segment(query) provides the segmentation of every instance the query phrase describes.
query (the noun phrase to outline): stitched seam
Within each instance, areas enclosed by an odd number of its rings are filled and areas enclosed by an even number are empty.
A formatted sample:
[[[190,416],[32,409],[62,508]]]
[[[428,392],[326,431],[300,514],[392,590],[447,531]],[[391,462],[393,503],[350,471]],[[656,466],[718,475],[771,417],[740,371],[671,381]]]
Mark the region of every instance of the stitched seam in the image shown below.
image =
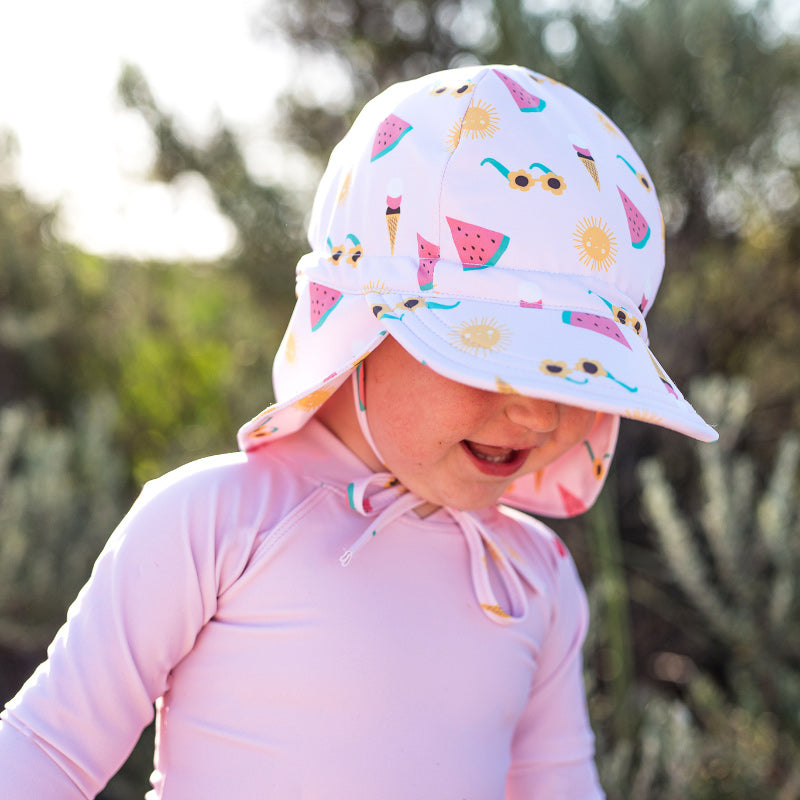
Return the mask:
[[[325,498],[326,490],[330,491],[330,487],[321,484],[307,497],[296,506],[278,522],[276,526],[265,535],[261,543],[253,555],[251,562],[257,558],[262,558],[269,554],[291,534],[297,527],[298,523],[322,502]]]
[[[442,199],[446,175],[452,160],[455,156],[461,143],[460,136],[456,145],[446,159],[442,168],[436,207],[436,216],[438,236],[438,244],[440,249],[445,232],[444,221],[442,213]],[[487,68],[485,68],[482,75],[474,81],[473,97],[470,97],[460,121],[460,125],[463,123],[469,110],[473,103],[474,95],[477,91],[479,86],[491,71]]]

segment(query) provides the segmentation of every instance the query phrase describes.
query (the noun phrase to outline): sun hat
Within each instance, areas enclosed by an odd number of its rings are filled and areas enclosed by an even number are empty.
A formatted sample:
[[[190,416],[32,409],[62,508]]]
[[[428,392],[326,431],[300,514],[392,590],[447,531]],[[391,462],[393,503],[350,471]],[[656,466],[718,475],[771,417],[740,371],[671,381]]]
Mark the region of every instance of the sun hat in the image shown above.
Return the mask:
[[[412,355],[445,377],[487,390],[541,397],[598,411],[596,423],[587,440],[538,473],[518,479],[502,498],[507,505],[547,516],[571,516],[589,508],[599,493],[616,443],[620,416],[642,420],[709,442],[718,437],[688,403],[650,351],[645,318],[656,295],[664,268],[664,224],[652,180],[630,143],[607,116],[571,88],[521,66],[492,66],[457,68],[394,85],[367,104],[331,157],[316,194],[309,229],[311,249],[297,264],[297,303],[272,369],[277,402],[239,429],[239,447],[249,451],[300,428],[388,333]]]

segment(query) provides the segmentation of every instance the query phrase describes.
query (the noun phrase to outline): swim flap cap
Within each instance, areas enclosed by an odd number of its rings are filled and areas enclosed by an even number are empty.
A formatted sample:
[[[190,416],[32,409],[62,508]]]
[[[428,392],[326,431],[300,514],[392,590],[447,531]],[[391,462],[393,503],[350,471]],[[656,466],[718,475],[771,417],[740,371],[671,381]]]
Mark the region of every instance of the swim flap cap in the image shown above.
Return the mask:
[[[645,318],[657,293],[664,266],[664,228],[658,201],[649,174],[626,138],[602,112],[571,88],[519,66],[478,66],[446,71],[392,86],[368,104],[333,153],[316,195],[309,232],[312,251],[298,263],[298,301],[273,367],[277,403],[239,430],[240,447],[251,449],[298,429],[388,332],[416,358],[445,377],[487,390],[535,396],[600,411],[589,439],[541,472],[517,480],[503,499],[512,506],[548,516],[569,516],[586,510],[599,494],[616,441],[619,416],[641,419],[710,442],[718,437],[690,406],[649,349]]]

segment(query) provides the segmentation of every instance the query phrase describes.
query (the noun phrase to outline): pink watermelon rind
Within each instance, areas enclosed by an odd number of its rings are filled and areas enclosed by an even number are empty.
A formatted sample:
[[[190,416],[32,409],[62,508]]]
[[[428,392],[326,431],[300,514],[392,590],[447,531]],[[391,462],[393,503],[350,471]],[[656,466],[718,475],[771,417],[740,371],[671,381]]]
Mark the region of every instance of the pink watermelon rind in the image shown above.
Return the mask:
[[[322,285],[312,284],[310,291],[311,291],[310,305],[311,325],[312,332],[317,331],[322,325],[341,300],[343,295],[337,290],[328,290],[327,287],[321,287]],[[332,292],[332,296],[337,295],[328,308],[314,321],[317,306],[321,304],[315,297],[316,292],[314,288],[318,286]]]
[[[632,246],[637,249],[642,249],[647,243],[649,239],[650,235],[650,230],[649,225],[644,236],[642,239],[636,242],[632,242]]]
[[[507,235],[503,235],[501,242],[497,249],[490,259],[482,266],[475,266],[470,268],[485,268],[494,266],[505,252],[511,239]]]
[[[582,312],[566,310],[562,312],[562,321],[568,325],[601,334],[623,345],[630,350],[631,346],[626,339],[615,321],[599,315],[587,312]]]
[[[520,85],[517,81],[497,69],[493,70],[505,85],[521,112],[541,112],[546,106],[545,100],[533,94]]]
[[[373,152],[370,161],[372,162],[384,156],[396,147],[399,142],[407,133],[413,129],[412,125],[391,113],[386,119],[384,119],[376,132],[373,144]],[[391,120],[393,125],[395,121],[405,124],[406,128],[402,129],[395,139],[381,149],[377,150],[379,139],[384,132],[387,125]]]
[[[341,300],[341,295],[333,304],[330,308],[325,311],[315,324],[313,324],[311,328],[312,332],[318,330]]]
[[[561,484],[557,484],[557,486],[565,511],[568,516],[576,516],[585,512],[588,508],[581,499],[567,489]]]
[[[417,236],[418,246],[419,266],[417,274],[417,278],[420,290],[425,291],[433,288],[433,280],[435,264],[440,259],[440,248],[427,240],[418,233]]]
[[[427,291],[433,289],[433,280],[423,282],[426,273],[421,264],[418,273],[418,279],[419,287],[421,291]],[[431,274],[432,276],[432,269]]]
[[[632,246],[636,249],[642,249],[647,243],[650,237],[650,227],[646,220],[639,210],[622,189],[617,186],[623,205],[626,214]],[[638,231],[642,229],[643,226],[644,232],[640,234]]]
[[[463,245],[470,244],[472,235],[483,235],[496,238],[500,237],[500,241],[487,261],[481,264],[466,262],[461,258],[462,267],[468,271],[487,268],[496,265],[506,250],[510,242],[509,236],[500,233],[477,225],[452,218],[446,217],[454,243],[459,253],[464,249]]]

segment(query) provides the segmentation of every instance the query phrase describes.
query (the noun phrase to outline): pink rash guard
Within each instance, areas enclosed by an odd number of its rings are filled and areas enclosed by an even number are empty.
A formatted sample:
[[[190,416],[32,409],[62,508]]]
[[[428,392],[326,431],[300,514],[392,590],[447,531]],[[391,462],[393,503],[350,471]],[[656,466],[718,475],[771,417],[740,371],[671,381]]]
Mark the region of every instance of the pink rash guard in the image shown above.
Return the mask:
[[[181,800],[274,798],[316,800],[439,800],[595,800],[600,797],[582,682],[581,648],[587,625],[587,600],[571,559],[551,530],[529,517],[498,507],[471,515],[492,538],[483,537],[484,557],[477,559],[461,525],[444,509],[422,519],[410,511],[387,523],[364,542],[362,535],[376,515],[370,501],[355,503],[352,486],[368,486],[371,472],[321,424],[312,419],[302,430],[255,452],[201,459],[149,484],[109,541],[49,651],[49,656],[3,712],[0,728],[0,778],[4,800],[70,800],[95,796],[119,767],[157,708],[157,747],[150,799]],[[514,607],[514,588],[495,566],[500,550],[508,556],[524,593],[523,609],[504,624],[480,607],[477,582],[487,579],[502,610]],[[339,559],[357,541],[363,542],[346,568]]]

